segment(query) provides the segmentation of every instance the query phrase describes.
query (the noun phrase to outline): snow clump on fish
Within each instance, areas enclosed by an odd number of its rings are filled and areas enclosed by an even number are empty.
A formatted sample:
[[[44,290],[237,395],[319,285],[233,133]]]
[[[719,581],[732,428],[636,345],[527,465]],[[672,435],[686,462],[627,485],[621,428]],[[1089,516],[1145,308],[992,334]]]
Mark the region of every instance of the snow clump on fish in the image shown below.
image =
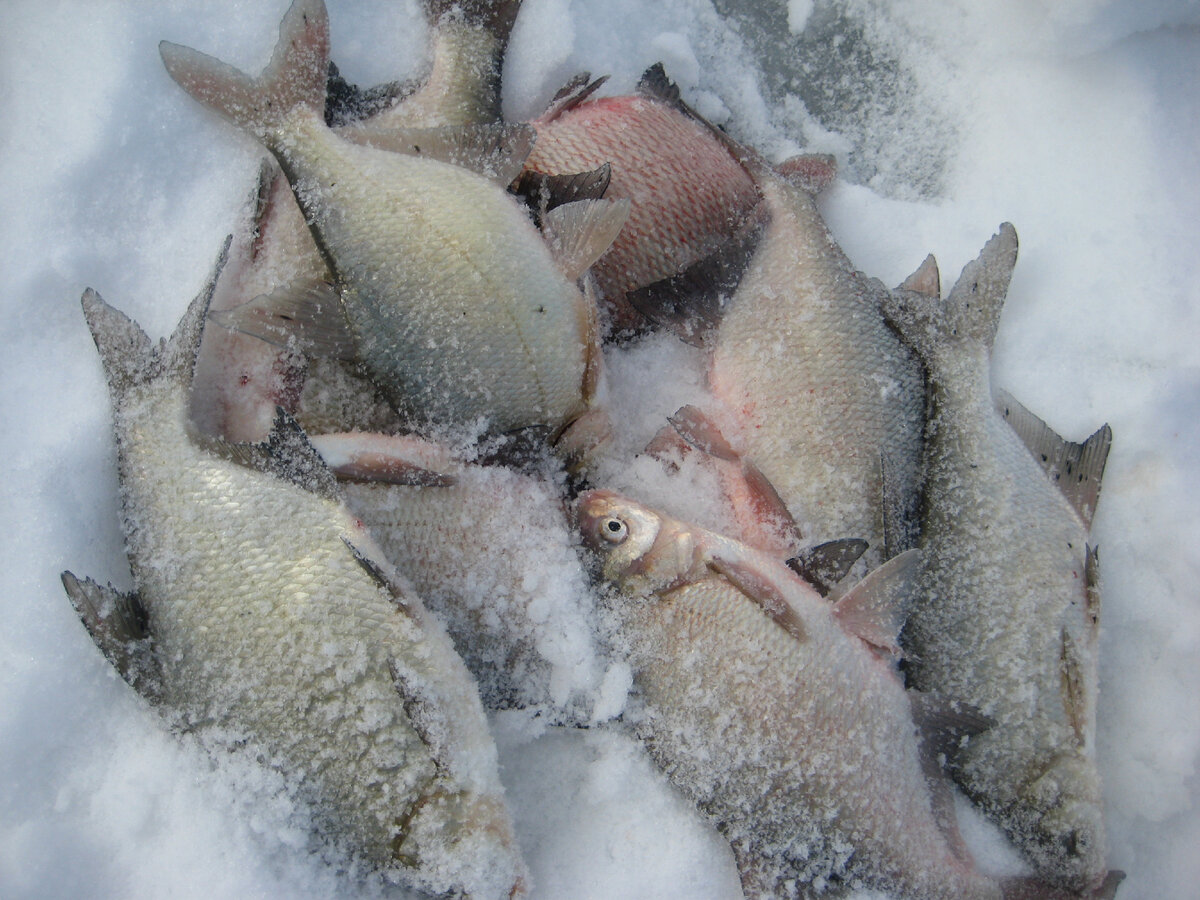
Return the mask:
[[[190,95],[260,141],[267,153],[250,206],[211,280],[169,341],[158,344],[90,291],[83,306],[111,386],[132,594],[63,573],[66,591],[98,646],[133,687],[214,755],[236,750],[273,773],[342,866],[434,895],[511,898],[531,891],[483,710],[522,710],[529,721],[626,730],[731,847],[746,897],[806,896],[853,886],[907,898],[1113,896],[1122,874],[1108,869],[1095,754],[1099,560],[1088,538],[1111,436],[1106,427],[1081,445],[1068,442],[988,381],[988,360],[1016,255],[1016,231],[1005,223],[945,298],[932,256],[894,289],[856,270],[827,231],[814,198],[837,177],[832,157],[803,154],[774,164],[708,123],[655,65],[630,96],[604,96],[604,78],[574,77],[529,124],[502,121],[499,73],[520,0],[427,1],[432,65],[421,85],[359,89],[338,76],[322,0],[295,0],[266,69],[255,78],[188,47],[162,42],[166,70]],[[998,878],[977,867],[955,824],[951,778],[1003,829],[1033,869],[1030,876]]]

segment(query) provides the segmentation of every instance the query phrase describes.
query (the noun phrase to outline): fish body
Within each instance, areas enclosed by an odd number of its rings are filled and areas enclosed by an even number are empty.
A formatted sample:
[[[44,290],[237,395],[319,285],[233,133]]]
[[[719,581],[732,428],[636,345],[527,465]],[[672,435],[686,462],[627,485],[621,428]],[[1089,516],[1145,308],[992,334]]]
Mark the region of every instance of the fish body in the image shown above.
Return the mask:
[[[595,645],[587,580],[559,488],[551,480],[500,466],[487,466],[457,461],[439,446],[413,438],[358,434],[314,436],[313,443],[336,471],[357,479],[342,483],[349,507],[366,523],[390,561],[402,569],[429,608],[443,623],[479,684],[484,707],[495,709],[517,707],[565,721],[587,722],[586,700],[599,684],[600,663]]]
[[[911,545],[910,531],[915,517],[924,400],[922,374],[917,358],[886,325],[878,304],[888,290],[856,270],[828,232],[811,192],[763,168],[758,179],[769,219],[751,261],[711,338],[710,386],[725,410],[727,437],[773,486],[808,541],[818,542],[850,536],[867,540],[870,546],[864,559],[868,569]]]
[[[621,592],[611,603],[618,639],[628,645],[636,690],[644,706],[636,725],[663,771],[713,820],[733,845],[748,897],[807,896],[850,883],[887,890],[901,897],[1000,897],[1001,887],[956,855],[937,821],[922,762],[910,701],[891,664],[843,624],[833,606],[777,561],[737,542],[663,516],[611,492],[593,491],[580,496],[578,516],[585,544],[599,553],[604,576]]]
[[[328,19],[320,0],[297,0],[281,23],[281,41],[265,73],[256,80],[197,52],[164,42],[161,49],[169,72],[199,100],[219,110],[262,140],[282,167],[335,280],[348,328],[359,358],[412,427],[469,434],[481,431],[503,432],[537,424],[560,430],[586,410],[594,388],[593,315],[579,288],[555,262],[545,241],[517,202],[497,184],[469,170],[420,155],[392,152],[347,141],[326,126],[322,114],[328,51]]]
[[[525,876],[497,773],[496,755],[473,680],[417,597],[401,592],[359,521],[331,494],[332,479],[298,429],[281,420],[267,445],[249,446],[195,438],[187,420],[187,395],[207,299],[194,303],[170,342],[155,348],[137,325],[89,293],[83,304],[108,376],[113,400],[126,544],[136,592],[135,600],[64,574],[67,589],[93,635],[131,682],[218,757],[241,747],[281,773],[294,798],[308,806],[326,841],[356,862],[424,891],[502,898],[519,892]],[[140,645],[136,667],[121,663],[122,652]],[[142,623],[106,640],[117,621]],[[105,606],[125,610],[122,616],[104,615]]]
[[[612,171],[605,198],[627,198],[631,204],[628,221],[607,252],[592,267],[611,332],[620,333],[645,327],[647,321],[625,300],[625,293],[677,274],[714,253],[731,238],[749,216],[758,199],[753,181],[708,127],[671,102],[644,91],[636,95],[585,99],[574,105],[556,106],[532,122],[538,136],[525,170],[549,174],[583,172],[608,164]]]
[[[267,437],[277,406],[283,406],[304,422],[307,431],[314,425],[328,431],[360,425],[362,417],[340,417],[328,423],[326,395],[332,392],[357,407],[372,393],[369,386],[356,384],[345,390],[350,371],[333,360],[310,355],[307,368],[300,364],[297,354],[236,330],[215,328],[206,331],[199,358],[193,412],[202,430],[236,441],[257,441]],[[481,125],[500,121],[499,72],[520,0],[484,0],[464,5],[431,0],[424,4],[430,31],[429,70],[417,88],[369,118],[369,132],[377,136],[399,131]],[[260,175],[252,233],[237,242],[212,304],[213,311],[229,310],[291,286],[334,281],[287,182],[272,163]],[[356,117],[350,120],[358,130],[368,125]],[[371,425],[386,424],[375,415]],[[386,86],[373,93],[392,93]]]
[[[931,412],[926,436],[924,513],[921,525],[923,563],[914,605],[904,633],[913,684],[974,704],[996,724],[971,740],[956,760],[956,777],[968,793],[1001,823],[1043,876],[1073,890],[1088,890],[1104,879],[1106,846],[1095,747],[1099,603],[1096,557],[1089,545],[1089,525],[1111,436],[1105,426],[1083,445],[1069,445],[1008,396],[993,396],[989,371],[992,342],[1018,249],[1014,229],[1006,223],[965,271],[947,300],[911,297],[889,310],[898,326],[920,351],[929,371]]]

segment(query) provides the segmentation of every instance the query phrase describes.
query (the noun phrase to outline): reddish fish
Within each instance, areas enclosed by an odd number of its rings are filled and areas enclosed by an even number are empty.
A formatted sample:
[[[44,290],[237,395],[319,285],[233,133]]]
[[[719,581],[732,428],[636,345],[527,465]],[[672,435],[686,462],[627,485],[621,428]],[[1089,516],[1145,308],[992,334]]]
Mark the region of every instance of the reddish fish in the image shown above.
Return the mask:
[[[645,74],[634,96],[591,98],[597,81],[558,101],[532,123],[539,135],[526,164],[526,171],[546,174],[579,173],[610,164],[611,176],[605,198],[628,198],[632,205],[628,221],[610,248],[592,267],[606,311],[610,333],[626,332],[646,326],[646,319],[625,300],[625,293],[677,274],[717,251],[738,232],[759,200],[753,180],[709,129],[679,101],[677,89],[667,79],[658,65]]]

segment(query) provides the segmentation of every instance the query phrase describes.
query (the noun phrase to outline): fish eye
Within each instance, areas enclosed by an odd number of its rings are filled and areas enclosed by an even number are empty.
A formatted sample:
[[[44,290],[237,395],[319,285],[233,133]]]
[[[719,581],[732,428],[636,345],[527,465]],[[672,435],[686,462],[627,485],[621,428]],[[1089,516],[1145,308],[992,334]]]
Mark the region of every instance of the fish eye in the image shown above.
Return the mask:
[[[618,518],[610,517],[603,521],[600,529],[600,533],[603,538],[611,543],[618,544],[622,543],[628,536],[628,527],[624,521]]]

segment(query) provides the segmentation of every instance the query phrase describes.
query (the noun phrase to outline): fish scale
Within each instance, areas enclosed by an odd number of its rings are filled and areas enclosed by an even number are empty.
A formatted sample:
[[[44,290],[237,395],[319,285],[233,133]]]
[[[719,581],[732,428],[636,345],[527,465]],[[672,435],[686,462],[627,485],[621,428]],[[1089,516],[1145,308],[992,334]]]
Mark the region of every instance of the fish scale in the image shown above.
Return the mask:
[[[924,397],[920,364],[884,321],[878,303],[886,288],[856,271],[828,233],[811,193],[767,173],[759,181],[771,217],[758,248],[719,325],[713,344],[709,379],[714,393],[727,409],[742,452],[772,483],[808,541],[818,542],[845,537],[865,538],[871,546],[864,558],[869,568],[883,560],[888,490],[896,497],[905,529],[915,514]],[[906,539],[893,537],[892,555],[907,547]],[[884,488],[883,458],[889,469],[889,484]]]

